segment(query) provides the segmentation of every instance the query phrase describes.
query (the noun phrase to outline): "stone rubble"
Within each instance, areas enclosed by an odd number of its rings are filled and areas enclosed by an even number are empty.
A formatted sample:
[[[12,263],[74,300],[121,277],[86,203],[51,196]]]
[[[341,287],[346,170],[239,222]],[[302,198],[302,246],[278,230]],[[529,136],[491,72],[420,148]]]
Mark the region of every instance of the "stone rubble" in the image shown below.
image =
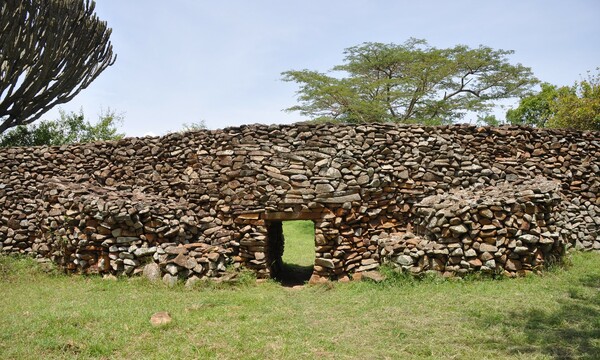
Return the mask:
[[[161,326],[168,324],[172,322],[172,318],[168,312],[162,311],[160,312],[155,313],[151,316],[150,321],[151,325],[156,327]]]
[[[464,190],[428,197],[416,204],[415,233],[393,234],[379,241],[381,256],[385,261],[413,274],[433,271],[447,276],[462,275],[477,271],[515,276],[542,269],[546,264],[560,261],[565,249],[565,219],[561,216],[560,207],[562,200],[558,191],[561,184],[538,178],[520,185],[502,184],[495,187]]]

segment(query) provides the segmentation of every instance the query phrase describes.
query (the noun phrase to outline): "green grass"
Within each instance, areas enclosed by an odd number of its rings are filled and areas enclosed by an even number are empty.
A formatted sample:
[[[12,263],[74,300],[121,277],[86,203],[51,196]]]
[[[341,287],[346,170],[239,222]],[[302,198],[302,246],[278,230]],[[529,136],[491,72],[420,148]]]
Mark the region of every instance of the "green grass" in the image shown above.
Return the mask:
[[[293,264],[300,266],[313,266],[315,259],[315,245],[314,222],[309,220],[303,220],[299,221],[283,221],[283,229],[285,242],[283,258],[284,263]]]
[[[543,275],[509,280],[444,280],[432,277],[419,281],[393,273],[384,283],[359,282],[289,289],[272,282],[257,284],[251,281],[234,286],[205,286],[190,290],[181,287],[169,288],[137,278],[112,281],[97,277],[71,276],[42,272],[32,260],[0,257],[0,359],[63,359],[82,358],[128,359],[137,358],[163,359],[194,358],[233,359],[395,359],[399,358],[454,359],[600,359],[600,254],[575,253],[568,269],[556,269]],[[168,311],[173,317],[172,323],[160,328],[151,327],[149,317],[156,311]]]
[[[283,285],[288,286],[303,285],[309,280],[313,272],[313,267],[315,259],[315,246],[314,221],[283,221],[284,245],[284,252],[282,257],[283,263],[282,269],[276,274],[277,280]]]

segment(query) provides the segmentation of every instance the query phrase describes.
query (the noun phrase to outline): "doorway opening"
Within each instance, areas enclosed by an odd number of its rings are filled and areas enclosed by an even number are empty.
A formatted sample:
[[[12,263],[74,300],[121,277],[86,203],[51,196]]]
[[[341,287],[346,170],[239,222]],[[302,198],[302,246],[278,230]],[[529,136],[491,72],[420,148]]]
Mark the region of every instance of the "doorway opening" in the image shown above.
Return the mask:
[[[287,286],[301,285],[308,281],[312,275],[315,259],[315,223],[311,220],[292,220],[290,221],[270,221],[268,225],[268,253],[272,277]]]

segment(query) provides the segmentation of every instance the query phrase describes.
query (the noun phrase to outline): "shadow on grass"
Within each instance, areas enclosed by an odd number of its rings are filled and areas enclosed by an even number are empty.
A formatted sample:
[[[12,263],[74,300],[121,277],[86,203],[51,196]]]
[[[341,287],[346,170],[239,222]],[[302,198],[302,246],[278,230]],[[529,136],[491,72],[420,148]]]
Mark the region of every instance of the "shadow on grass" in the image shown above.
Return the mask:
[[[284,286],[293,287],[291,286],[303,285],[309,280],[313,272],[313,265],[304,266],[293,264],[283,263],[281,267],[277,273],[275,280],[282,284]]]
[[[502,346],[512,354],[541,353],[556,359],[600,359],[600,275],[587,275],[569,287],[568,292],[568,298],[558,300],[559,309],[556,311],[540,309],[536,309],[524,312],[513,312],[495,319],[500,320],[500,324],[507,335],[502,340],[492,339],[493,347]],[[486,325],[490,326],[493,319],[489,318]]]

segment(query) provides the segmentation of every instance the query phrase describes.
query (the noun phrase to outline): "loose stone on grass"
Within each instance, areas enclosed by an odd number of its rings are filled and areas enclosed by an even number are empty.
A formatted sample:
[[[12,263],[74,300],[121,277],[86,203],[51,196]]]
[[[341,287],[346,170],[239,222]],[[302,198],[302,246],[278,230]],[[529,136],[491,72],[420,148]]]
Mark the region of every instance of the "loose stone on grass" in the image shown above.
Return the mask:
[[[172,322],[172,318],[168,312],[162,311],[153,314],[150,319],[150,322],[152,326],[156,326],[156,327],[165,325]]]

